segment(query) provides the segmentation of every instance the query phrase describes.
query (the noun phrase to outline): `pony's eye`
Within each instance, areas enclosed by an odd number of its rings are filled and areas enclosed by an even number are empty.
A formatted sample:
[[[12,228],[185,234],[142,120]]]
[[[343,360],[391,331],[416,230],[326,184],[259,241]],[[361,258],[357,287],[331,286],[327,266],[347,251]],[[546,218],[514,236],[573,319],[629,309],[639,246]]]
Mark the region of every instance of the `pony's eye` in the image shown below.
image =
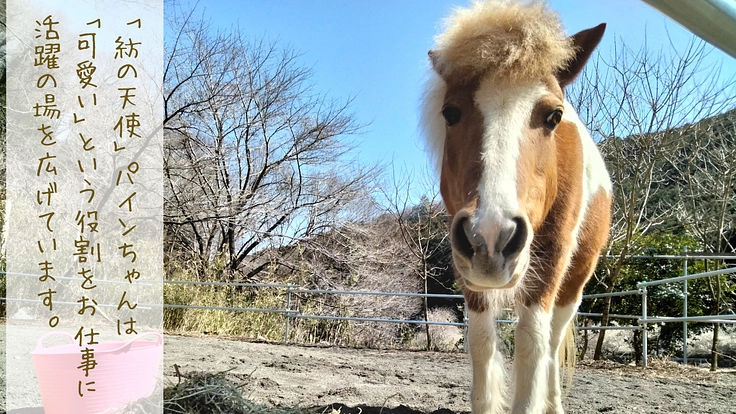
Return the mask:
[[[563,114],[561,109],[556,109],[549,113],[545,119],[544,124],[547,128],[552,129],[553,129],[561,122]]]
[[[445,119],[448,126],[452,126],[456,124],[460,121],[461,117],[461,111],[459,107],[451,105],[443,107],[442,114]]]

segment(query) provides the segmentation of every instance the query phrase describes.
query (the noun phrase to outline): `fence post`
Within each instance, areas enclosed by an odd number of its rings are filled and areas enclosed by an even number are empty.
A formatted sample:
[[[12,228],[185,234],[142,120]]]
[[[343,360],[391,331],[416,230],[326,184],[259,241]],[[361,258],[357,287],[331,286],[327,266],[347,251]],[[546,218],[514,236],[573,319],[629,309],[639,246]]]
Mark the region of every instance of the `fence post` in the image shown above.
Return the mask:
[[[287,295],[285,321],[285,328],[284,343],[288,343],[290,327],[291,311],[291,283],[287,283]]]
[[[645,368],[647,367],[648,359],[648,347],[647,324],[645,321],[647,318],[647,288],[644,281],[639,283],[640,288],[642,297],[642,320],[640,320],[640,323],[642,331],[642,367]]]
[[[687,347],[688,333],[688,328],[687,321],[683,321],[683,343],[682,347],[683,351],[683,363],[686,367],[688,364],[688,351]],[[688,280],[683,280],[683,316],[688,318]],[[686,276],[688,275],[688,264],[687,255],[688,249],[685,245],[684,250],[685,259],[684,257],[683,275]]]
[[[463,336],[464,352],[467,353],[469,352],[468,335],[468,331],[469,327],[468,325],[468,321],[467,302],[464,302],[463,311]]]

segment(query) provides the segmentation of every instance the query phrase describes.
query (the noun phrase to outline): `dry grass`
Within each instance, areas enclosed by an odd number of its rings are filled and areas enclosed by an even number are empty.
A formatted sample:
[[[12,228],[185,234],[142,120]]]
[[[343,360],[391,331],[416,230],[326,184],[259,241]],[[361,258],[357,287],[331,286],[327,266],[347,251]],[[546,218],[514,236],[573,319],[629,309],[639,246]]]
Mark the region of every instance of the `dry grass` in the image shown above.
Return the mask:
[[[283,328],[285,320],[284,314],[257,312],[201,309],[187,309],[165,308],[163,316],[164,328],[170,332],[205,333],[241,337],[258,337],[269,340],[283,340]],[[281,309],[285,308],[283,289],[273,288],[240,288],[233,286],[223,286],[164,284],[164,304],[238,308]],[[169,270],[172,280],[189,281],[220,281],[221,275],[218,269],[211,269],[203,280],[189,269],[176,268]]]
[[[299,408],[277,408],[267,407],[253,402],[244,397],[239,388],[225,377],[223,373],[208,373],[199,372],[189,374],[186,379],[175,385],[164,389],[164,414],[219,414],[223,413],[232,414],[303,414],[308,412]]]
[[[208,333],[232,336],[258,337],[270,340],[283,340],[283,327],[285,323],[284,314],[257,312],[199,309],[174,309],[166,308],[164,312],[164,326],[166,330],[176,332],[193,332]],[[164,301],[168,304],[174,304],[218,307],[275,309],[284,308],[283,296],[272,288],[268,289],[264,288],[246,293],[237,291],[236,287],[179,285],[166,284],[164,291]]]
[[[650,360],[646,369],[638,367],[633,364],[623,364],[606,360],[592,361],[594,360],[578,361],[578,368],[585,369],[592,369],[604,371],[612,375],[634,376],[638,377],[670,379],[677,380],[700,383],[714,383],[732,385],[736,385],[736,369],[721,368],[716,372],[712,372],[705,368],[684,365],[664,358],[656,358]]]
[[[214,334],[220,336],[244,338],[256,338],[269,341],[283,341],[285,337],[286,317],[284,313],[269,313],[253,311],[236,311],[201,309],[164,308],[164,329],[169,332],[183,334]],[[402,347],[400,325],[393,324],[326,319],[291,318],[288,341],[304,344],[325,344],[356,347]],[[244,287],[173,284],[164,284],[164,304],[236,308],[285,309],[287,300],[286,288],[268,287]],[[316,315],[408,318],[415,309],[417,300],[413,298],[299,293],[292,293],[290,307],[305,315]],[[170,280],[208,282],[221,280],[223,276],[220,268],[209,269],[205,277],[196,274],[191,269],[169,264]],[[309,286],[304,280],[291,280],[291,282]]]

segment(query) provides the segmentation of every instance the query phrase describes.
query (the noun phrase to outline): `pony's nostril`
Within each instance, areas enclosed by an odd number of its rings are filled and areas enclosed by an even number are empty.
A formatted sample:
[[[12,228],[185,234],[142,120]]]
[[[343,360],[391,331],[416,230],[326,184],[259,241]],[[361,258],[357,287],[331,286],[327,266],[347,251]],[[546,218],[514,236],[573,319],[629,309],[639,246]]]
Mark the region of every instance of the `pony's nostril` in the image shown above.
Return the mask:
[[[519,217],[512,218],[512,223],[501,232],[497,241],[497,251],[500,251],[503,256],[506,260],[512,259],[520,253],[524,246],[527,240],[528,231],[526,223],[523,218]]]
[[[467,257],[471,257],[473,253],[472,246],[466,234],[465,225],[470,221],[466,217],[458,220],[454,225],[452,232],[451,242],[454,248],[460,253]]]

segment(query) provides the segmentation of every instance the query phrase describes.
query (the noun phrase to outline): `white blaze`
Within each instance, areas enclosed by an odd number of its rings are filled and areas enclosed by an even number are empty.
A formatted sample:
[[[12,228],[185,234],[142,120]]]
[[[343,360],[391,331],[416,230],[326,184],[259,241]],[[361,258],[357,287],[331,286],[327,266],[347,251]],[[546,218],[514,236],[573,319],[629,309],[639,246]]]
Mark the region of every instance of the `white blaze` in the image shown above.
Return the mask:
[[[480,203],[472,224],[479,229],[487,243],[494,243],[501,229],[506,222],[514,217],[521,215],[517,192],[517,162],[520,156],[520,147],[524,132],[529,121],[533,109],[538,100],[548,92],[541,82],[512,86],[495,84],[492,78],[487,78],[480,85],[474,97],[476,104],[484,118],[481,159],[483,170],[478,189]]]

